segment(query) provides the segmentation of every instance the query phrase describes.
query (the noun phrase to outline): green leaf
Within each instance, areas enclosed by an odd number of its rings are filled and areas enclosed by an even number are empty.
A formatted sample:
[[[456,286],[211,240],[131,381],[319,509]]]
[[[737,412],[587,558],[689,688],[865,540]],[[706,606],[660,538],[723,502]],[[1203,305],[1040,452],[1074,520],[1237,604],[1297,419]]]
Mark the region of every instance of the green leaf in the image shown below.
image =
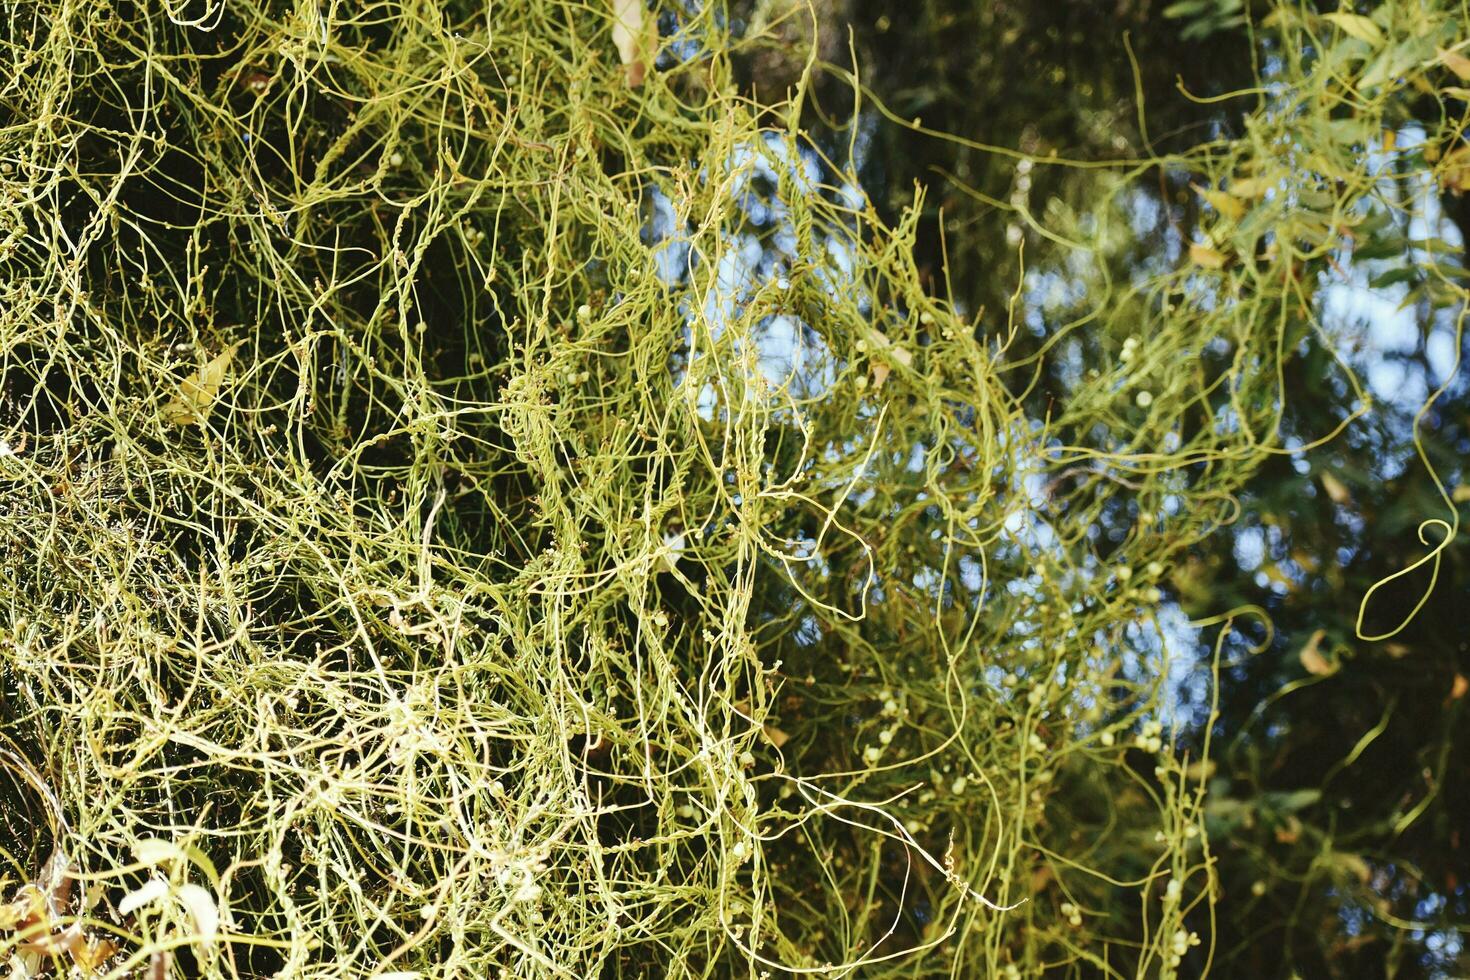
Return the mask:
[[[1463,247],[1442,239],[1434,238],[1430,239],[1409,239],[1406,245],[1411,248],[1421,250],[1438,255],[1458,255],[1463,253]]]
[[[1297,193],[1297,200],[1306,208],[1317,210],[1328,210],[1337,202],[1335,196],[1327,192],[1304,189]]]
[[[1412,71],[1422,62],[1433,56],[1435,48],[1425,39],[1411,39],[1385,51],[1365,70],[1359,81],[1359,86],[1365,88],[1377,87],[1406,75]]]
[[[1389,227],[1391,223],[1391,214],[1385,209],[1372,209],[1355,227],[1355,232],[1361,236],[1370,235]]]
[[[1211,7],[1209,0],[1181,0],[1162,9],[1162,13],[1165,18],[1178,19],[1189,17],[1195,17],[1208,12]]]
[[[1262,800],[1269,808],[1279,813],[1286,814],[1293,813],[1319,802],[1322,794],[1318,789],[1303,789],[1302,790],[1279,792],[1268,792],[1263,795]]]
[[[1401,255],[1409,245],[1406,240],[1396,235],[1386,235],[1371,238],[1365,242],[1361,242],[1354,248],[1352,259],[1354,263],[1371,260],[1391,258]]]
[[[1374,289],[1385,288],[1400,283],[1417,281],[1418,275],[1417,270],[1410,268],[1394,268],[1381,273],[1371,278],[1369,282],[1369,287]]]

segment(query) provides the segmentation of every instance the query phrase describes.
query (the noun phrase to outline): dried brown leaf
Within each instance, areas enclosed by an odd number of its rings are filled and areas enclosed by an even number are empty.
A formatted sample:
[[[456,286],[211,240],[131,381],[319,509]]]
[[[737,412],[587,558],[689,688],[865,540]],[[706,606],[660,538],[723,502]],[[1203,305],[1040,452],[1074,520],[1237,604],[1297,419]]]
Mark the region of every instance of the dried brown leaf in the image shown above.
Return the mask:
[[[1320,650],[1320,644],[1326,634],[1326,630],[1318,629],[1310,637],[1299,653],[1300,663],[1307,672],[1315,676],[1328,676],[1336,672],[1339,665],[1334,661],[1327,658]]]
[[[626,68],[627,80],[630,87],[638,87],[645,78],[647,57],[646,44],[647,35],[643,0],[611,0],[613,19],[613,40],[622,63]]]
[[[78,935],[78,941],[69,947],[74,964],[84,973],[90,973],[95,971],[117,952],[118,946],[107,938],[89,939]]]
[[[1445,155],[1442,162],[1441,183],[1447,189],[1457,192],[1462,192],[1470,188],[1470,147],[1462,146]]]
[[[5,905],[0,907],[0,929],[23,931],[32,929],[46,917],[46,907],[45,896],[34,884],[24,884],[18,891],[13,899]]]

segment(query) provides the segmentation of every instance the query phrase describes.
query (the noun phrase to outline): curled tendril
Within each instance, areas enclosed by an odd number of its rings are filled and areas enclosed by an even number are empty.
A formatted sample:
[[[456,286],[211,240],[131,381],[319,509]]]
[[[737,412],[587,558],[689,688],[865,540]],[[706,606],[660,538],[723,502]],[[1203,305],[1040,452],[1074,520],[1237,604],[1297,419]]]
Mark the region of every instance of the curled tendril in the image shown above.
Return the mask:
[[[1418,533],[1420,543],[1430,545],[1426,532],[1431,527],[1442,528],[1444,536],[1428,553],[1407,567],[1381,579],[1366,591],[1361,601],[1355,627],[1357,637],[1362,640],[1374,642],[1391,638],[1406,628],[1432,595],[1438,577],[1442,553],[1455,537],[1455,530],[1451,523],[1442,519],[1435,518],[1423,521],[1419,526]],[[1415,605],[1395,627],[1381,634],[1366,634],[1363,629],[1363,623],[1369,604],[1377,591],[1392,582],[1414,572],[1428,563],[1432,565],[1431,577]]]

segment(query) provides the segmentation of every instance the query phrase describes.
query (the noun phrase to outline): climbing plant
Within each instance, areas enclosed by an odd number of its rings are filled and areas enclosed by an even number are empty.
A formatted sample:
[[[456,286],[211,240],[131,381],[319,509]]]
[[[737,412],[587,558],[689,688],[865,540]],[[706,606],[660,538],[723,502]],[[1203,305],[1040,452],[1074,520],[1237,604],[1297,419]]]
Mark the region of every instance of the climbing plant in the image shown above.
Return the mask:
[[[868,976],[1201,975],[1215,954],[1217,792],[1211,791],[1211,705],[1193,741],[1168,683],[1180,624],[1266,626],[1248,605],[1182,610],[1189,552],[1237,518],[1241,486],[1281,452],[1291,364],[1324,358],[1342,390],[1336,423],[1297,442],[1317,446],[1372,409],[1341,336],[1322,324],[1323,285],[1402,227],[1425,185],[1466,186],[1464,18],[1458,5],[1391,3],[1365,15],[1284,5],[1244,23],[1267,56],[1239,100],[1241,130],[1196,142],[1080,157],[970,140],[897,113],[801,24],[807,7],[628,2],[5,4],[0,105],[0,519],[1,951],[14,977],[70,970],[110,976]],[[927,199],[880,210],[861,174],[858,117],[886,119],[1034,175],[1069,170],[1096,176],[1084,204],[978,199],[1013,214],[1015,275],[983,311],[915,254]],[[1203,217],[1140,276],[1115,280],[1104,257],[1130,242],[1135,190],[1166,181]],[[1463,318],[1464,276],[1453,246],[1415,236],[1415,293]],[[1384,142],[1411,92],[1444,107],[1438,127],[1403,147]],[[1459,526],[1444,488],[1441,511],[1423,514],[1424,569],[1433,566]],[[816,88],[846,88],[854,118],[816,126]],[[783,90],[747,83],[753,64],[795,65]],[[1058,320],[1037,289],[1073,290],[1075,313]],[[1223,629],[1208,674],[1231,666]]]

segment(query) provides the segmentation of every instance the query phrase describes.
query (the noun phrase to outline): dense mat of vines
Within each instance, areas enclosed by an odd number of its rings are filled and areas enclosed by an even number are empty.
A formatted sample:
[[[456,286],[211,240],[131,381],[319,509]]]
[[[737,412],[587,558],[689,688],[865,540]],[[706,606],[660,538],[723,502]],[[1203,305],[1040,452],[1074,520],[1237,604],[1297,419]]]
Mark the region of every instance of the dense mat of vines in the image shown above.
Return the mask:
[[[803,82],[780,104],[753,103],[732,80],[732,61],[796,33],[731,33],[728,11],[665,3],[615,40],[613,5],[587,0],[147,3],[40,1],[0,5],[0,852],[0,957],[14,977],[76,969],[108,976],[1033,976],[1048,969],[1164,977],[1211,947],[1183,918],[1213,901],[1204,766],[1177,750],[1160,703],[1171,651],[1158,618],[1180,552],[1234,517],[1234,492],[1277,443],[1283,359],[1334,350],[1314,318],[1312,289],[1354,226],[1409,200],[1384,188],[1395,179],[1467,180],[1466,161],[1436,157],[1384,178],[1363,157],[1393,102],[1387,87],[1352,89],[1402,28],[1279,14],[1285,92],[1254,101],[1248,139],[1203,145],[1190,157],[1094,163],[1122,194],[1162,166],[1191,172],[1216,213],[1212,240],[1181,244],[1149,281],[1103,284],[1092,317],[1049,327],[1048,356],[1085,331],[1112,352],[1042,417],[1022,408],[1036,361],[1008,356],[1021,311],[959,311],[927,287],[909,252],[916,218],[881,222],[840,153],[801,132]],[[1082,232],[1023,218],[1086,262],[1088,236],[1127,234],[1123,205],[1105,203]],[[1393,70],[1443,83],[1436,50],[1456,43],[1451,11],[1423,13],[1427,48]]]

